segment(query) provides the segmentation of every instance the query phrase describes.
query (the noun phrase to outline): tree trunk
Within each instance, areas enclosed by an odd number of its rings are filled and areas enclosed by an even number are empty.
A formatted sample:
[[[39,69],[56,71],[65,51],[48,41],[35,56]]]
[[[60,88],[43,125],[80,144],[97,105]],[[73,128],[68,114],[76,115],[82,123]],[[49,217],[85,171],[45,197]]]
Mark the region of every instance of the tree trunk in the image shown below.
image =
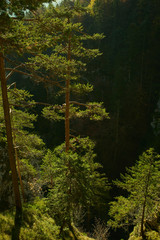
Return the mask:
[[[10,164],[10,165],[12,176],[13,189],[15,197],[15,201],[16,209],[20,211],[22,211],[22,207],[20,194],[18,181],[18,177],[16,167],[15,153],[14,151],[13,140],[12,135],[11,122],[9,111],[9,104],[7,92],[7,87],[5,75],[5,68],[3,54],[1,51],[0,56],[0,77],[1,81],[2,97],[4,113],[5,122],[7,139],[8,147],[8,153]]]
[[[17,164],[17,169],[18,167],[17,171],[18,169],[18,175],[20,183],[22,196],[23,196],[23,200],[25,203],[25,196],[23,183],[21,175],[20,166],[20,164],[18,156],[17,150],[15,147],[15,157]]]
[[[66,153],[69,150],[70,130],[69,110],[70,106],[70,67],[68,67],[67,72],[66,88],[65,99],[66,108],[65,111],[65,139]],[[70,61],[71,59],[71,36],[69,36],[68,45],[68,53],[67,60]]]
[[[141,224],[140,229],[140,237],[141,235],[142,239],[145,239],[144,228],[143,229],[144,224],[145,214],[146,204],[148,192],[149,183],[150,179],[151,171],[152,162],[151,162],[149,171],[147,177],[145,191],[144,200],[142,210]]]
[[[115,132],[115,143],[114,158],[113,157],[114,160],[114,164],[116,162],[118,149],[119,135],[119,122],[120,108],[120,102],[118,99],[117,105],[117,109],[116,120],[115,129],[116,127]]]
[[[12,109],[10,107],[10,111],[11,123],[12,127],[13,141],[14,148],[15,154],[15,158],[17,165],[18,176],[19,178],[21,188],[21,192],[23,197],[23,201],[25,202],[25,196],[23,184],[21,175],[20,164],[18,156],[17,148],[16,143],[16,136],[14,128],[14,124],[13,117]]]
[[[142,238],[143,240],[144,238],[144,228],[143,230],[144,222],[145,211],[146,203],[146,195],[145,198],[143,205],[142,214],[141,223],[141,225],[140,229],[141,227],[140,231],[140,235]]]

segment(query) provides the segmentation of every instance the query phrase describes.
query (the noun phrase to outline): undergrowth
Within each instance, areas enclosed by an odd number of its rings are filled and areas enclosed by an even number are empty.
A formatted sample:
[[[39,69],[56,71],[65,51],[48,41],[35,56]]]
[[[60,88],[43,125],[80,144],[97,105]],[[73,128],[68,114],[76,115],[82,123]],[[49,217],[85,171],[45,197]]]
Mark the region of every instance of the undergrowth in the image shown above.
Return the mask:
[[[60,227],[56,225],[54,219],[50,217],[47,213],[47,211],[45,205],[45,201],[42,199],[40,199],[35,201],[32,205],[30,204],[24,205],[23,210],[22,219],[21,219],[19,232],[18,234],[19,240],[32,240],[30,239],[39,240],[62,240],[59,236],[60,231]],[[0,214],[0,240],[8,240],[13,239],[13,232],[17,230],[15,224],[15,210],[9,210],[11,211],[7,211]]]

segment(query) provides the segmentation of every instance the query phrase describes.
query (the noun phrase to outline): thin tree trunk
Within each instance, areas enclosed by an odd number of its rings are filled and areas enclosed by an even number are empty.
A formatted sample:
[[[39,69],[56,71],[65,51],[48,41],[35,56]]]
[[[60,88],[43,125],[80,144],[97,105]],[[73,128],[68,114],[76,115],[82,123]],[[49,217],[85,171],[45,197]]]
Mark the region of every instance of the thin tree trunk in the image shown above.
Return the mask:
[[[2,97],[4,113],[5,122],[7,139],[8,147],[8,153],[9,157],[10,165],[12,176],[13,189],[15,197],[15,201],[16,209],[20,211],[22,211],[22,206],[19,188],[17,172],[16,167],[15,153],[14,151],[13,140],[12,135],[11,122],[9,111],[9,104],[7,92],[7,87],[5,75],[5,69],[3,53],[1,51],[0,54],[0,77],[1,81]]]
[[[66,151],[67,153],[69,149],[70,133],[70,122],[69,117],[71,116],[69,116],[70,100],[70,67],[68,67],[67,74],[68,78],[67,76],[66,85],[65,102],[66,106],[65,113],[65,139]],[[71,59],[71,36],[69,36],[68,45],[68,53],[67,60],[70,61]]]
[[[144,199],[142,211],[141,223],[140,230],[140,237],[141,235],[143,239],[145,239],[144,230],[143,226],[144,226],[145,213],[146,205],[147,198],[148,192],[149,183],[150,179],[151,169],[152,163],[151,163],[149,171],[146,182],[146,186],[145,191]]]
[[[142,212],[141,224],[140,233],[140,237],[141,235],[143,240],[144,238],[144,227],[143,229],[144,221],[145,212],[146,202],[146,197],[145,195],[145,200],[144,200]]]
[[[21,188],[21,192],[23,197],[23,201],[25,202],[25,196],[23,184],[21,174],[20,168],[20,164],[18,156],[17,148],[16,143],[16,135],[14,130],[14,126],[13,115],[12,110],[10,107],[10,112],[12,127],[13,140],[15,152],[15,158],[17,165],[18,176],[19,178]]]
[[[15,147],[15,156],[17,164],[18,171],[18,175],[20,183],[22,195],[23,196],[23,200],[25,203],[25,196],[23,183],[21,175],[20,166],[20,164],[18,156],[17,150]]]
[[[67,71],[66,87],[65,96],[65,102],[66,106],[65,113],[65,148],[66,154],[69,150],[70,146],[70,81],[71,75],[70,66],[68,66]],[[68,40],[68,50],[67,59],[69,63],[71,60],[71,35],[70,33]],[[70,215],[70,222],[71,220],[71,202],[69,199],[68,206],[68,212]],[[71,199],[71,180],[69,184],[69,189],[68,194]],[[69,175],[71,170],[70,167],[70,162],[68,162],[67,164]],[[70,23],[70,19],[68,17],[68,23]],[[70,226],[70,223],[69,224]]]
[[[116,124],[115,128],[116,127],[115,139],[115,143],[114,158],[114,162],[116,162],[118,149],[119,135],[119,122],[120,108],[120,102],[118,99],[117,106],[117,111],[116,118],[116,122],[115,126]]]

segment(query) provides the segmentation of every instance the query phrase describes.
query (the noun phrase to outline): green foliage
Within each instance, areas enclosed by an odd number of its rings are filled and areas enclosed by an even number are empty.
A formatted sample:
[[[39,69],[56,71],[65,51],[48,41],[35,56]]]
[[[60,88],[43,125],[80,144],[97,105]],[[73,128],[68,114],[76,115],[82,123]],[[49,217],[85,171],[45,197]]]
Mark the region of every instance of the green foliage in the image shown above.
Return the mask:
[[[10,113],[12,126],[12,130],[14,146],[17,152],[18,158],[20,162],[20,168],[23,181],[25,187],[25,191],[28,198],[31,192],[36,195],[39,191],[39,187],[37,181],[37,171],[39,168],[40,163],[45,151],[44,146],[44,142],[40,137],[30,131],[34,129],[34,125],[33,123],[36,119],[35,115],[30,113],[30,108],[28,107],[33,107],[35,103],[32,99],[32,95],[27,92],[27,91],[15,89],[11,89],[10,90],[8,86],[8,94],[10,106]],[[6,144],[6,137],[4,120],[2,103],[1,92],[0,94],[0,122],[1,126],[0,133],[0,143]]]
[[[84,42],[91,40],[103,39],[103,34],[97,34],[89,35],[85,33],[82,24],[76,21],[75,16],[81,12],[82,8],[76,5],[71,8],[69,6],[61,4],[64,6],[59,7],[55,7],[51,5],[47,8],[39,9],[32,17],[33,21],[23,24],[23,22],[19,22],[19,25],[15,25],[14,33],[19,40],[19,45],[23,47],[26,51],[31,53],[31,54],[26,63],[27,70],[33,73],[34,79],[39,82],[43,82],[46,84],[52,84],[59,87],[60,93],[65,93],[66,89],[65,82],[69,80],[70,82],[70,86],[68,90],[77,94],[84,94],[93,90],[93,86],[88,83],[86,84],[82,82],[81,77],[82,71],[86,71],[86,65],[89,60],[101,55],[98,49],[86,48]],[[109,117],[102,105],[102,103],[86,103],[86,111],[74,106],[70,105],[70,118],[75,117],[84,117],[82,118],[90,117],[91,120],[102,120]],[[65,110],[65,105],[56,105],[53,107],[48,107],[43,110],[44,117],[54,120],[64,120],[63,113]],[[85,106],[85,104],[83,103],[79,105]]]
[[[53,152],[49,150],[47,154],[43,160],[42,169],[42,175],[46,181],[53,177],[53,188],[50,192],[48,200],[51,213],[57,217],[61,224],[65,221],[69,223],[73,220],[73,214],[75,207],[81,206],[85,207],[92,206],[102,201],[102,197],[108,189],[108,185],[106,177],[98,172],[98,168],[102,166],[94,161],[95,155],[93,152],[94,143],[87,138],[78,138],[76,139],[71,139],[70,145],[71,145],[69,152],[65,152],[65,145],[63,144],[55,148]],[[48,168],[49,165],[49,168],[46,172],[46,167]]]
[[[72,90],[70,91],[76,94],[80,94],[78,95],[82,94],[85,94],[93,91],[93,85],[89,84],[90,83],[85,84],[79,83],[76,83],[72,84],[72,85],[70,90]]]
[[[133,220],[134,220],[133,213],[135,209],[134,199],[132,202],[131,200],[126,198],[122,196],[121,196],[114,198],[117,200],[115,201],[110,203],[110,209],[109,214],[112,219],[113,217],[113,220],[110,219],[108,223],[110,227],[117,229],[115,228],[128,227],[129,224],[132,224]]]
[[[43,157],[45,149],[44,147],[45,145],[42,139],[38,136],[36,134],[30,133],[26,131],[22,131],[18,133],[20,134],[16,136],[16,142],[19,147],[19,154],[20,158],[22,158],[29,159],[31,163],[35,166],[37,166],[41,160],[42,156]]]
[[[35,101],[31,98],[34,96],[27,91],[21,89],[13,88],[12,90],[12,83],[9,87],[8,85],[8,98],[9,96],[10,105],[16,106],[17,104],[20,107],[27,107],[31,106],[35,104]]]
[[[146,240],[159,240],[160,238],[159,232],[154,230],[148,229],[146,229],[146,233],[145,234]],[[143,240],[143,238],[141,237],[139,237],[139,226],[135,226],[133,231],[130,235],[128,240]]]
[[[70,119],[81,118],[88,118],[88,119],[96,121],[106,119],[106,118],[109,119],[109,115],[110,114],[106,113],[105,107],[104,109],[102,103],[93,102],[87,103],[85,104],[72,101],[73,104],[70,104]],[[64,120],[65,118],[65,113],[66,105],[64,104],[62,105],[57,105],[46,107],[43,109],[42,113],[44,117],[48,119],[53,121],[57,121]],[[75,106],[75,105],[79,105],[80,106]]]
[[[47,153],[46,154],[43,159],[43,161],[41,167],[42,172],[41,170],[41,172],[43,181],[46,182],[51,182],[52,185],[53,178],[55,173],[55,168],[54,170],[55,165],[56,157],[52,151],[48,149]],[[47,172],[46,170],[47,168]]]
[[[5,212],[5,214],[2,214],[1,212],[0,217],[0,239],[2,239],[9,240],[12,233],[12,228],[14,224],[14,218],[13,213],[14,212],[10,213],[8,212],[9,211]]]
[[[53,121],[57,121],[64,120],[65,106],[66,105],[59,106],[61,105],[53,105],[55,106],[51,106],[43,108],[43,109],[42,113],[44,117],[48,119]]]
[[[158,232],[154,231],[150,231],[146,233],[146,235],[148,240],[160,240],[160,236]]]
[[[128,192],[128,197],[119,196],[115,199],[117,200],[110,203],[110,209],[109,214],[112,219],[109,220],[108,224],[113,228],[125,227],[130,224],[137,225],[143,224],[142,223],[143,216],[145,221],[154,219],[156,217],[160,207],[159,202],[159,196],[160,174],[160,156],[153,151],[155,150],[151,148],[145,152],[139,157],[139,161],[132,167],[128,169],[126,175],[121,175],[122,181],[118,180],[114,182],[117,186]]]
[[[46,203],[46,201],[43,197],[43,199],[36,198],[34,202],[29,204],[25,204],[23,208],[23,215],[22,219],[20,223],[20,227],[19,240],[33,240],[37,239],[42,240],[60,240],[62,239],[60,235],[60,227],[56,225],[54,219],[47,213],[48,211]],[[0,214],[0,240],[10,240],[12,237],[12,230],[14,226],[14,222],[15,212],[14,210],[10,210]],[[64,228],[62,232],[63,234],[63,239],[66,240],[75,240],[74,235],[76,235],[77,240],[92,240],[92,238],[89,238],[84,234],[78,231],[74,225],[72,225],[72,231],[68,228]]]
[[[103,108],[102,103],[90,102],[92,103],[87,103],[86,106],[86,110],[82,111],[78,111],[76,114],[77,117],[81,117],[85,118],[87,117],[91,120],[102,120],[106,118],[109,118],[109,114],[107,113],[106,112],[105,108]]]
[[[43,69],[47,70],[46,74],[50,74],[50,78],[56,77],[56,76],[65,78],[67,70],[67,66],[69,66],[73,76],[71,76],[76,78],[76,73],[78,73],[80,69],[85,69],[86,64],[81,61],[81,57],[86,58],[93,58],[97,56],[101,55],[98,49],[86,49],[83,45],[82,41],[90,39],[96,40],[104,38],[103,34],[93,34],[93,36],[88,35],[83,33],[84,29],[81,23],[73,22],[72,20],[77,13],[79,12],[78,8],[72,8],[66,7],[65,10],[61,7],[55,7],[50,4],[48,8],[42,8],[37,11],[34,15],[31,12],[31,17],[33,21],[25,22],[25,24],[22,22],[18,22],[13,28],[13,34],[19,41],[19,46],[23,47],[27,51],[31,53],[39,53],[29,58],[29,63],[32,63],[32,68],[34,67],[36,70]],[[72,51],[72,61],[68,61],[66,57],[67,53],[68,38],[71,33],[71,39],[72,43],[71,47]],[[49,54],[44,52],[49,50]],[[52,69],[52,74],[48,71]]]
[[[31,99],[32,97],[33,96],[26,91],[17,89],[10,89],[8,94],[10,106],[11,119],[12,123],[12,129],[14,140],[15,147],[19,146],[18,147],[19,157],[22,158],[28,159],[32,162],[36,159],[40,159],[43,155],[44,142],[36,134],[30,133],[30,130],[34,128],[34,126],[33,122],[36,121],[36,115],[30,113],[30,108],[27,107],[33,107],[35,103],[36,102]],[[5,134],[5,130],[3,112],[1,93],[0,94],[0,122],[1,126],[0,135],[2,140],[6,141]]]
[[[20,235],[20,239],[25,240],[34,239],[38,238],[39,239],[57,240],[60,239],[59,236],[59,227],[57,226],[56,225],[54,220],[46,213],[47,211],[46,204],[44,199],[36,199],[34,203],[34,204],[24,207],[23,214],[24,223],[22,226]]]
[[[59,228],[55,223],[54,219],[50,217],[47,213],[47,211],[46,204],[44,199],[39,199],[37,198],[34,203],[30,204],[24,206],[23,211],[23,217],[21,223],[19,238],[21,240],[29,240],[33,239],[48,240],[60,240],[59,233],[60,233]],[[12,229],[14,225],[14,218],[15,212],[6,212],[2,213],[4,214],[0,214],[0,230],[1,236],[0,234],[0,239],[11,239],[12,233]]]

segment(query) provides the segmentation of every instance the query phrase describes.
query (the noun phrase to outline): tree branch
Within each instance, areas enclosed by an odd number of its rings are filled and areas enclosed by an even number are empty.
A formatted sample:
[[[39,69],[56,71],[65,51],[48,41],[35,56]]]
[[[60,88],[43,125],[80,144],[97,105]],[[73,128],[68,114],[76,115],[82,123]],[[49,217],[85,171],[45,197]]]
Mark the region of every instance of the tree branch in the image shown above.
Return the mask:
[[[35,19],[27,19],[23,18],[22,21],[35,21]],[[11,19],[16,20],[21,20],[19,18],[15,17],[11,17]]]
[[[26,75],[27,74],[27,75],[29,74],[22,71],[18,70],[16,70],[24,65],[25,64],[21,64],[19,65],[14,68],[5,68],[6,71],[12,71],[6,76],[6,80],[8,80],[9,77],[15,72],[22,73],[20,74]]]
[[[17,69],[16,70],[16,66],[14,69],[10,68],[7,68],[4,70],[11,71],[6,77],[6,79],[7,81],[9,77],[15,72],[17,72],[24,75],[31,76],[33,76],[31,74],[21,71]]]
[[[59,82],[52,81],[46,78],[40,76],[36,74],[34,74],[36,73],[32,71],[32,74],[30,74],[26,72],[21,71],[16,68],[18,68],[23,66],[26,67],[26,65],[24,64],[22,64],[14,68],[7,68],[4,70],[8,71],[12,71],[6,76],[6,80],[8,80],[9,77],[15,72],[31,77],[34,77],[38,79],[42,82],[46,82],[52,84],[52,85],[56,85],[60,88],[63,89],[63,88],[59,83]],[[30,69],[31,68],[26,69],[29,71]]]
[[[85,107],[89,105],[82,103],[74,101],[70,101],[70,104],[74,104],[78,105],[85,106]]]
[[[16,87],[16,82],[14,82],[8,86],[7,90],[9,90],[14,84]]]
[[[49,106],[53,106],[53,104],[46,103],[40,102],[33,102],[35,103],[26,104],[20,105],[22,104],[10,104],[10,106],[19,107],[30,107],[34,105],[40,105]]]

